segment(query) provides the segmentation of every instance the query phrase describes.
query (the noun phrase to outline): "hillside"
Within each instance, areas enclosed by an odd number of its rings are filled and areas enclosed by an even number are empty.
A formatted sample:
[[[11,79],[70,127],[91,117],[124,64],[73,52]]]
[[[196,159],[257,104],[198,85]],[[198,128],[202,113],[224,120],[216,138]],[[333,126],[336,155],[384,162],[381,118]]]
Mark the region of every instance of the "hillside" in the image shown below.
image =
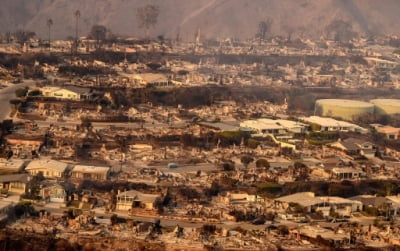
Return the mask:
[[[400,34],[396,24],[400,23],[400,1],[396,0],[257,0],[152,0],[148,1],[140,0],[3,0],[0,9],[0,32],[22,29],[32,30],[44,38],[47,34],[46,19],[50,18],[54,20],[53,32],[55,37],[64,38],[74,34],[75,21],[73,14],[78,8],[82,13],[80,35],[86,35],[93,24],[104,24],[116,34],[143,36],[144,31],[138,28],[136,17],[136,9],[146,3],[153,3],[159,5],[160,13],[158,25],[150,31],[150,36],[162,35],[175,39],[178,29],[183,39],[192,40],[199,27],[203,37],[232,37],[244,39],[254,36],[259,22],[268,18],[273,19],[272,28],[272,34],[285,35],[291,33],[295,36],[301,34],[305,36],[318,37],[326,33],[326,27],[336,20],[343,20],[352,24],[354,30],[358,32],[380,34]]]

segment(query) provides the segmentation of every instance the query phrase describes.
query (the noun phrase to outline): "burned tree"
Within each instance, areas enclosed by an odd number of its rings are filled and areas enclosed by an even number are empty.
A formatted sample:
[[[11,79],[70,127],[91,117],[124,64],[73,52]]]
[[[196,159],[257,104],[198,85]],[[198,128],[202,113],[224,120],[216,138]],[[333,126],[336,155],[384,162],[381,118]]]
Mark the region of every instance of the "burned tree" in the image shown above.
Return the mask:
[[[48,28],[48,34],[49,48],[49,52],[51,49],[51,28],[53,25],[54,24],[52,19],[50,17],[48,20],[47,18],[46,24]]]
[[[326,28],[328,35],[333,35],[334,40],[338,42],[347,42],[352,39],[357,37],[358,33],[353,30],[353,27],[351,23],[341,20],[336,20],[329,24]]]
[[[251,164],[254,160],[251,156],[247,155],[243,155],[245,156],[242,156],[240,160],[243,165],[247,168],[249,164]]]
[[[88,37],[92,39],[96,40],[96,44],[97,48],[100,48],[102,43],[106,40],[107,36],[107,29],[105,26],[101,25],[96,25],[92,26],[92,27]]]
[[[81,16],[81,14],[80,10],[76,10],[74,13],[75,21],[75,34],[74,49],[75,54],[77,54],[78,50],[79,33],[79,20]]]
[[[261,43],[261,41],[266,39],[268,33],[270,32],[272,24],[272,19],[268,18],[266,20],[262,21],[258,24],[258,30],[257,28],[256,38],[259,38],[260,45]]]
[[[148,37],[148,33],[150,28],[154,27],[157,23],[160,10],[159,12],[159,7],[156,5],[149,4],[144,6],[137,9],[137,19],[139,27],[140,28],[144,28],[146,33],[146,37]]]
[[[36,36],[36,33],[32,31],[21,30],[17,30],[14,34],[16,40],[19,44],[24,45],[24,43],[28,42],[28,41]]]

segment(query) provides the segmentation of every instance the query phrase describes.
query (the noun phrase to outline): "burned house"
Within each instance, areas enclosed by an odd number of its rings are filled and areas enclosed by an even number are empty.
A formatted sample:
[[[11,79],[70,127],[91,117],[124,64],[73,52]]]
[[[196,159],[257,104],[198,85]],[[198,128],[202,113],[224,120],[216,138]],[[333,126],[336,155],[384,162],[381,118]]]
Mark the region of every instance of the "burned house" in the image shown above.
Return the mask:
[[[97,180],[107,180],[109,176],[110,171],[110,167],[102,166],[81,165],[75,165],[71,172],[71,177],[80,179]]]

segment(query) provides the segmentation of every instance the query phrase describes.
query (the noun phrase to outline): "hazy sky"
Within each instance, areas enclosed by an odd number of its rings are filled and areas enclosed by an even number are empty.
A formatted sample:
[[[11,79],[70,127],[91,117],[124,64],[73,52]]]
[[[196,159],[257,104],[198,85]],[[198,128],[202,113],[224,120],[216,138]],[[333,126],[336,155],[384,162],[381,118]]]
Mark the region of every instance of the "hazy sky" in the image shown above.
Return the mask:
[[[82,13],[79,23],[80,34],[85,36],[94,24],[101,24],[106,26],[116,34],[142,36],[145,32],[139,28],[136,16],[137,8],[150,2],[160,7],[160,13],[157,25],[149,31],[151,36],[164,35],[173,39],[179,30],[182,38],[192,40],[196,32],[200,27],[203,37],[232,37],[245,39],[253,36],[257,31],[258,22],[268,19],[274,20],[269,33],[283,35],[290,33],[318,37],[324,34],[327,26],[336,20],[343,20],[352,24],[352,28],[358,32],[399,33],[398,24],[400,20],[400,0],[394,0],[281,0],[153,0],[149,1],[141,0],[1,0],[0,13],[0,31],[4,32],[17,29],[25,29],[34,31],[41,36],[47,36],[46,20],[51,17],[54,22],[52,29],[53,37],[64,38],[75,33],[75,19],[73,14],[78,8]]]

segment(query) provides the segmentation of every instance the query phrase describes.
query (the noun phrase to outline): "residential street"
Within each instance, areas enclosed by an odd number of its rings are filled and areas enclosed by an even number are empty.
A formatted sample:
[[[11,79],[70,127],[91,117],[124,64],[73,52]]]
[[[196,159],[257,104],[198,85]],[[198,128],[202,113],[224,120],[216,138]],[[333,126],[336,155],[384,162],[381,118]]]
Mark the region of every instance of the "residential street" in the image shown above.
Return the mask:
[[[0,90],[0,121],[2,121],[8,118],[9,114],[11,111],[11,107],[9,103],[9,101],[16,98],[15,93],[16,89],[32,86],[35,82],[31,80],[24,80],[24,82],[23,83],[11,85],[5,88],[1,89]]]

